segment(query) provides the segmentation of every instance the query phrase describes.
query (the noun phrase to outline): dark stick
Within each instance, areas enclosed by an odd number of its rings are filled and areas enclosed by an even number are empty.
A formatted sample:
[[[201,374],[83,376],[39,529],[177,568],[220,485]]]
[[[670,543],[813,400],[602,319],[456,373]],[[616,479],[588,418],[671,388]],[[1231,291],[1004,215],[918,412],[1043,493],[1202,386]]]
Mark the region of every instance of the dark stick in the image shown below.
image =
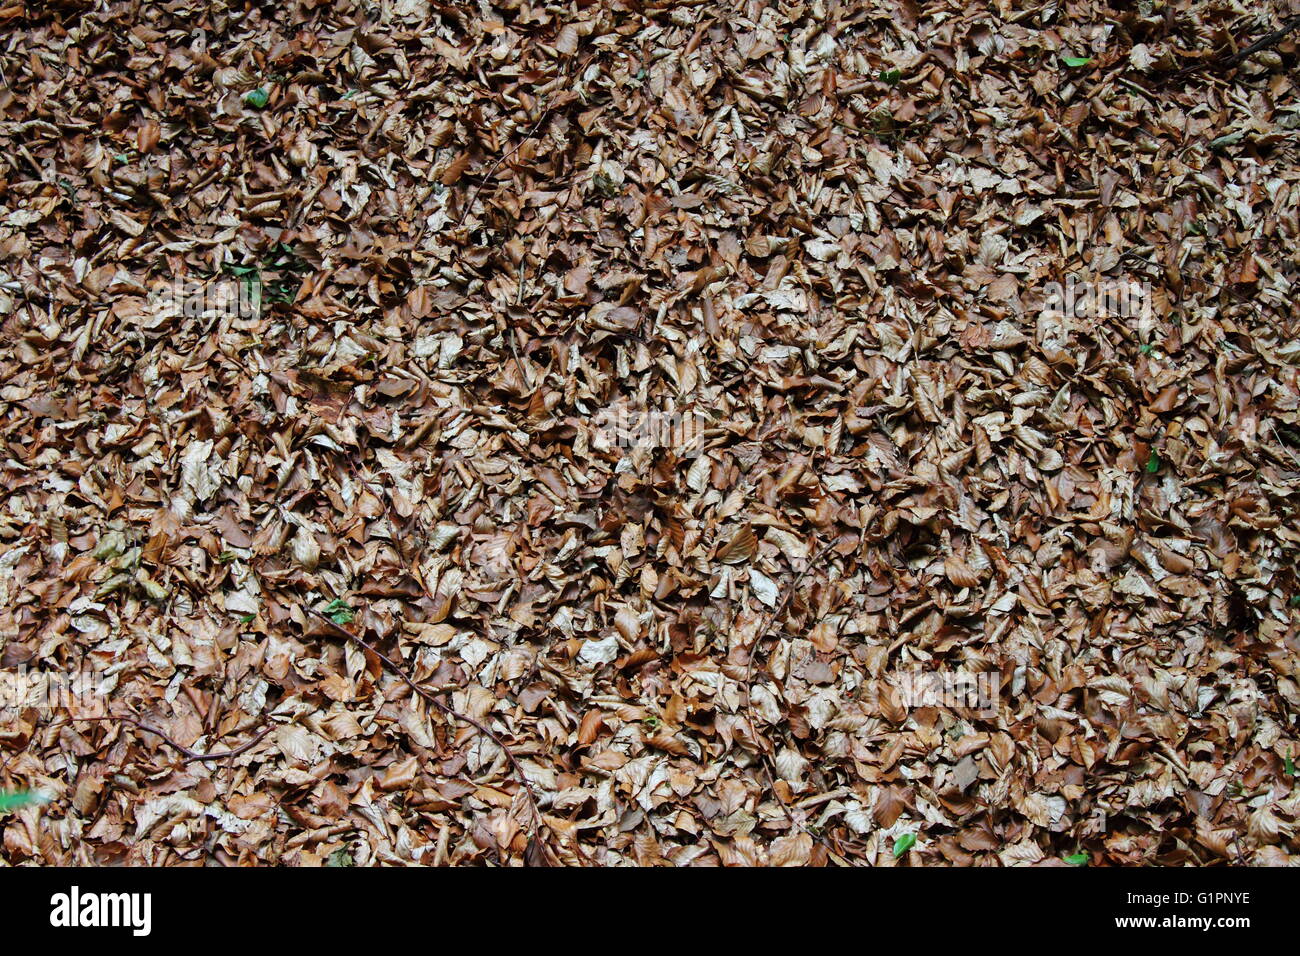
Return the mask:
[[[1276,45],[1289,34],[1300,26],[1300,16],[1295,16],[1284,22],[1282,27],[1267,34],[1253,44],[1223,61],[1223,67],[1232,67],[1237,65],[1253,54]]]
[[[457,230],[462,226],[477,197],[483,186],[503,163],[512,156],[530,139],[534,137],[551,113],[551,108],[549,104],[543,111],[540,117],[530,131],[513,147],[499,157],[482,177],[480,182],[476,186],[462,210],[456,224]]]
[[[180,744],[159,730],[146,724],[131,716],[123,715],[109,715],[107,716],[91,717],[69,716],[70,721],[87,721],[91,722],[116,721],[129,724],[144,732],[157,736],[165,743],[184,756],[184,762],[207,761],[218,760],[235,757],[249,750],[259,742],[275,727],[270,723],[246,743],[227,751],[202,754]]]
[[[758,735],[754,722],[751,693],[754,662],[759,650],[759,646],[773,623],[782,612],[803,579],[835,546],[838,539],[824,546],[810,559],[804,569],[798,573],[785,590],[781,600],[772,609],[761,623],[750,650],[745,676],[745,698],[746,720],[759,748],[769,788],[781,806],[792,826],[808,832],[795,818],[792,811],[776,788],[773,760],[766,740]]]
[[[1239,65],[1256,52],[1275,46],[1300,26],[1300,16],[1294,16],[1284,22],[1281,27],[1265,35],[1244,49],[1228,57],[1208,62],[1199,62],[1168,75],[1169,80],[1180,79],[1207,68],[1232,69]]]

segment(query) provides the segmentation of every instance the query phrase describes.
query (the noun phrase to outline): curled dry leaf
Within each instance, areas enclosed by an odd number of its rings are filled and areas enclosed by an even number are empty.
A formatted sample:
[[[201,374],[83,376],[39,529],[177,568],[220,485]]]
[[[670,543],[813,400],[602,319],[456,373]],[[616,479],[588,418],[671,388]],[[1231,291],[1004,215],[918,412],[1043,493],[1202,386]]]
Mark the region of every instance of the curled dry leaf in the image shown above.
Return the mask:
[[[717,550],[717,560],[724,564],[740,564],[750,561],[757,553],[758,542],[751,526],[747,524],[740,528]]]

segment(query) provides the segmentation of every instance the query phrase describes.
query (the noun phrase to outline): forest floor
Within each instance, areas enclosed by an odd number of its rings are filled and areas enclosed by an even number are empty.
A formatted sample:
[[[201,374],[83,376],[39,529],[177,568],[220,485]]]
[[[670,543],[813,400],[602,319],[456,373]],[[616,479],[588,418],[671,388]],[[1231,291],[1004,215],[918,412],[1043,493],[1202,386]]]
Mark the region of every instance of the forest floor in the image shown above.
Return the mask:
[[[779,3],[360,0],[0,1],[0,790],[18,798],[0,819],[8,863],[583,865],[1289,865],[1298,857],[1300,382],[1294,287],[1300,276],[1300,94],[1287,4],[787,0]]]

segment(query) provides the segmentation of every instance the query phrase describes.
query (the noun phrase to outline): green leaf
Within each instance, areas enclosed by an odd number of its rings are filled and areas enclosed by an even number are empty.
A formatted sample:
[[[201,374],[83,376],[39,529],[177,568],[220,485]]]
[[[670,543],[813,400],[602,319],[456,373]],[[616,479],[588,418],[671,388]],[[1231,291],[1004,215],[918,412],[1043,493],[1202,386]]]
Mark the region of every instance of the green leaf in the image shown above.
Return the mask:
[[[16,810],[26,806],[46,803],[49,798],[43,794],[35,791],[12,791],[10,792],[0,792],[0,812],[6,812]]]
[[[1152,474],[1157,473],[1162,463],[1156,452],[1152,450],[1145,468],[1146,472]]]
[[[1242,141],[1245,136],[1244,132],[1239,131],[1234,133],[1224,135],[1216,138],[1209,143],[1210,150],[1219,150],[1235,144]]]
[[[261,109],[265,107],[269,101],[269,92],[265,89],[260,87],[244,95],[243,99],[245,103],[254,108]]]
[[[1076,68],[1085,66],[1092,62],[1093,57],[1065,57],[1061,60],[1065,65],[1072,68]]]
[[[341,625],[349,623],[354,620],[354,609],[341,599],[336,598],[326,607],[325,612],[335,623]]]
[[[1154,345],[1150,343],[1145,343],[1140,346],[1140,350],[1142,354],[1146,355],[1150,355],[1154,349]]]
[[[1088,864],[1089,860],[1089,854],[1085,852],[1062,857],[1063,861],[1072,866],[1083,866]]]
[[[339,848],[330,853],[325,864],[326,867],[349,867],[354,866],[353,858],[346,848]]]
[[[593,184],[597,191],[607,198],[614,198],[621,194],[621,190],[616,182],[611,178],[602,172],[597,172],[593,179]]]
[[[1286,775],[1294,777],[1296,776],[1294,763],[1292,754],[1288,754],[1284,762],[1284,771]]]
[[[897,69],[885,70],[880,72],[879,79],[883,82],[889,85],[896,85],[901,79],[901,71]]]
[[[893,853],[894,858],[897,859],[904,855],[916,843],[917,837],[914,833],[906,833],[895,838]]]

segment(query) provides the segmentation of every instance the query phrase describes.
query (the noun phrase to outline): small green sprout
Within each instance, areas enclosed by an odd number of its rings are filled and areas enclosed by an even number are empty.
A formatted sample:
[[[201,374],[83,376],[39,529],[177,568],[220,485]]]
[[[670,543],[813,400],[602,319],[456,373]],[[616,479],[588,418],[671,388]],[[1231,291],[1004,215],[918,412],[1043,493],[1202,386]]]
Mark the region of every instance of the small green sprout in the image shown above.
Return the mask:
[[[49,798],[45,795],[35,791],[11,791],[7,792],[0,792],[0,812],[10,812],[31,805],[38,805],[48,802]]]
[[[899,859],[911,849],[915,844],[917,840],[916,834],[912,833],[904,833],[895,838],[893,849],[893,855],[895,859]]]
[[[336,598],[326,607],[325,612],[336,624],[343,625],[354,621],[354,609],[341,599]]]

